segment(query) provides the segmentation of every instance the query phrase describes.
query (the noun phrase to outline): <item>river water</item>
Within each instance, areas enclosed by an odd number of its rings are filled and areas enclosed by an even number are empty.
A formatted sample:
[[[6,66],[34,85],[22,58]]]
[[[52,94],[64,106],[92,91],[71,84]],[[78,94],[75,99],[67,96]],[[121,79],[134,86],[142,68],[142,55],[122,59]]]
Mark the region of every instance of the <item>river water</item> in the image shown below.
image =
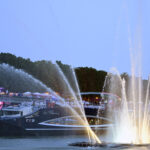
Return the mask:
[[[127,148],[121,149],[123,148],[97,148],[93,148],[87,147],[89,148],[84,148],[68,146],[69,143],[73,143],[78,142],[87,141],[89,140],[85,137],[80,135],[76,136],[78,135],[74,136],[57,136],[39,137],[16,137],[10,138],[6,137],[0,138],[0,150],[90,150],[88,149],[97,150],[149,150],[150,148],[150,147],[141,147]]]

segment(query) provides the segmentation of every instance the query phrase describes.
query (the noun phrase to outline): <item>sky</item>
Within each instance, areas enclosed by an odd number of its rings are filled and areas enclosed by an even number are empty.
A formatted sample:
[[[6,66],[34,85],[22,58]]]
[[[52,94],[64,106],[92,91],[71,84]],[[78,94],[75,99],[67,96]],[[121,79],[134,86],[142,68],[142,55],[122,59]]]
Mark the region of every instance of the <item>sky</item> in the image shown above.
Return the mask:
[[[149,62],[150,50],[149,51],[150,45],[150,1],[148,0],[0,0],[0,52],[8,52],[25,58],[29,58],[33,61],[40,60],[49,60],[53,61],[59,60],[66,64],[70,64],[74,67],[93,67],[99,70],[109,71],[111,67],[116,67],[120,73],[126,72],[130,74],[131,67],[130,62],[130,52],[133,48],[135,52],[133,56],[137,56],[137,50],[141,50],[142,74],[143,78],[147,79],[150,72]]]

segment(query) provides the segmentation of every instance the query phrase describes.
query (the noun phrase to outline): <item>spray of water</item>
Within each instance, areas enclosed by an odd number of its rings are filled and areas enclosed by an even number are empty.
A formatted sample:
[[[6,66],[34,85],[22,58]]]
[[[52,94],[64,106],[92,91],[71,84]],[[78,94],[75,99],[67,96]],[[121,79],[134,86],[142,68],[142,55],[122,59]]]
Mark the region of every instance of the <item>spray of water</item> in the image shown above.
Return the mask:
[[[61,69],[58,64],[55,64],[56,69],[58,72],[57,76],[58,75],[60,75],[60,77],[64,80],[61,80],[61,85],[65,85],[67,87],[68,91],[68,92],[73,98],[73,102],[76,107],[77,105],[77,108],[74,108],[74,111],[76,111],[76,115],[75,115],[78,120],[85,128],[87,132],[90,142],[99,143],[101,143],[100,139],[97,136],[90,127],[86,117],[83,105],[82,100],[80,93],[80,92],[77,81],[74,70],[71,68],[69,68],[73,81],[74,91],[70,84],[67,78]],[[69,107],[73,108],[70,104]]]
[[[113,134],[113,138],[112,141],[116,143],[124,143],[141,144],[145,144],[150,143],[150,123],[149,100],[150,80],[150,79],[148,79],[146,92],[146,95],[142,94],[144,93],[143,88],[143,81],[141,77],[141,68],[139,68],[140,64],[139,65],[140,61],[138,51],[136,51],[136,55],[133,55],[133,50],[131,56],[131,75],[127,81],[123,78],[121,76],[117,70],[113,68],[113,72],[111,78],[109,82],[109,91],[116,94],[121,92],[121,99],[120,108],[116,107],[114,111],[113,115],[107,114],[112,117],[113,117],[115,124],[115,126],[109,130],[108,135]]]
[[[51,66],[52,71],[55,73],[54,82],[60,86],[60,91],[56,91],[62,94],[60,96],[54,91],[50,88],[48,87],[40,81],[36,79],[32,76],[22,70],[18,69],[13,68],[15,67],[10,66],[7,64],[0,64],[0,71],[1,75],[5,76],[5,79],[13,81],[15,84],[19,84],[18,87],[19,87],[21,83],[23,87],[25,84],[30,85],[23,90],[26,90],[26,88],[30,91],[29,86],[33,86],[33,88],[38,87],[43,89],[43,90],[48,92],[55,96],[59,101],[57,104],[61,106],[66,106],[63,108],[67,108],[68,111],[69,109],[68,115],[71,115],[75,117],[73,118],[76,118],[78,124],[83,125],[81,126],[85,127],[85,131],[89,134],[88,135],[90,142],[97,143],[101,143],[101,142],[97,136],[92,130],[90,127],[85,114],[81,96],[76,77],[75,73],[73,68],[68,68],[68,70],[67,74],[70,78],[70,80],[68,79],[58,64],[54,64]],[[69,103],[66,99],[66,94],[69,98]],[[10,85],[7,81],[6,84],[6,85]],[[15,81],[18,80],[19,82]]]

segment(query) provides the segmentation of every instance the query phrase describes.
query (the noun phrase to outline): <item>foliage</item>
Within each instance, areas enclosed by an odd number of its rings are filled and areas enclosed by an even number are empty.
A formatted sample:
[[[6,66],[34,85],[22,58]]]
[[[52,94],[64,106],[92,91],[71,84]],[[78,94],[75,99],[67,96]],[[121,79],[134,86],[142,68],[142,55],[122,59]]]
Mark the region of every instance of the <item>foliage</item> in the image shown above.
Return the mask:
[[[0,53],[0,64],[5,63],[15,67],[15,68],[24,70],[26,72],[30,74],[34,77],[41,81],[49,87],[51,87],[53,90],[58,91],[60,90],[60,86],[58,82],[58,78],[56,74],[56,70],[54,68],[54,64],[50,61],[46,61],[44,60],[32,62],[30,59],[25,59],[21,57],[16,57],[15,55],[8,53]],[[82,92],[89,91],[102,91],[105,78],[105,77],[107,73],[104,71],[99,71],[93,68],[83,67],[78,67],[80,68],[75,68],[75,72],[77,76],[77,81],[78,79],[80,89]],[[70,80],[70,83],[73,83],[72,75],[68,72],[70,72],[70,66],[62,63],[61,61],[57,61],[57,63],[61,69],[62,69],[68,80]],[[21,90],[18,86],[14,87],[14,91]],[[1,84],[0,86],[5,86],[2,81]],[[0,80],[1,82],[1,78]]]

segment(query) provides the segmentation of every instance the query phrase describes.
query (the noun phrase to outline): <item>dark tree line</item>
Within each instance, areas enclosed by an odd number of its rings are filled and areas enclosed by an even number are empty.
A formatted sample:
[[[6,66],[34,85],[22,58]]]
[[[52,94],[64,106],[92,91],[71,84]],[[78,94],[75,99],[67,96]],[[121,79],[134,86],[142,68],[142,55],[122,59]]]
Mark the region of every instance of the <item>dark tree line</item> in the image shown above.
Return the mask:
[[[60,91],[61,87],[60,77],[58,72],[54,65],[51,61],[44,61],[46,60],[36,61],[34,62],[29,59],[25,59],[21,57],[16,57],[15,55],[8,53],[0,53],[0,64],[5,63],[18,69],[22,69],[23,70],[37,79],[41,81],[46,85],[56,91]],[[89,91],[102,91],[105,78],[107,72],[103,71],[99,71],[93,68],[83,67],[78,67],[80,68],[75,68],[75,74],[76,74],[80,89],[82,92]],[[73,83],[72,85],[74,79],[72,78],[73,76],[69,65],[64,64],[60,61],[57,61],[57,63],[62,70],[65,75],[70,82],[73,88]],[[16,91],[18,90],[17,89],[21,90],[18,86],[14,87],[14,91]],[[0,86],[4,86],[5,85],[0,85]],[[7,90],[11,90],[13,89],[9,89]],[[0,82],[2,84],[3,82]],[[18,91],[18,92],[22,92],[20,91]]]
[[[0,53],[0,64],[4,63],[14,67],[15,68],[20,69],[21,69],[25,72],[31,75],[36,79],[37,79],[53,90],[60,93],[64,93],[68,91],[67,87],[64,82],[64,78],[63,80],[62,75],[61,70],[66,77],[70,84],[72,88],[76,91],[75,81],[71,66],[64,64],[60,61],[56,61],[59,67],[58,67],[50,61],[40,60],[42,61],[36,61],[34,62],[29,59],[25,59],[21,57],[16,57],[15,55],[8,53]],[[104,84],[107,80],[105,80],[106,78],[107,72],[101,70],[97,70],[93,68],[85,67],[77,67],[79,68],[75,68],[75,72],[79,86],[81,92],[87,92],[92,91],[99,92],[97,91],[111,92],[118,95],[119,96],[121,96],[121,86],[119,83],[118,78],[117,76],[112,74],[110,79],[108,81],[112,79],[116,81],[115,84],[110,84],[110,82],[109,81],[106,85],[104,89],[103,90]],[[42,86],[34,80],[33,82],[32,77],[22,77],[22,72],[20,75],[16,72],[13,73],[13,70],[10,66],[8,71],[4,66],[0,66],[0,86],[7,88],[9,91],[16,92],[24,92],[28,90],[32,92],[43,92],[46,88]],[[131,83],[131,76],[130,76],[126,73],[122,73],[120,78],[124,78],[126,82],[125,86],[126,86],[127,97],[131,97],[127,94],[131,92],[129,87]],[[142,88],[143,88],[144,93],[143,94],[145,97],[147,89],[147,84],[148,84],[147,80],[142,80],[143,84]]]
[[[83,92],[90,91],[102,91],[104,83],[105,77],[107,74],[107,72],[103,71],[97,71],[97,70],[93,68],[84,67],[80,67],[75,69],[76,73],[80,87],[81,91],[85,91]]]

